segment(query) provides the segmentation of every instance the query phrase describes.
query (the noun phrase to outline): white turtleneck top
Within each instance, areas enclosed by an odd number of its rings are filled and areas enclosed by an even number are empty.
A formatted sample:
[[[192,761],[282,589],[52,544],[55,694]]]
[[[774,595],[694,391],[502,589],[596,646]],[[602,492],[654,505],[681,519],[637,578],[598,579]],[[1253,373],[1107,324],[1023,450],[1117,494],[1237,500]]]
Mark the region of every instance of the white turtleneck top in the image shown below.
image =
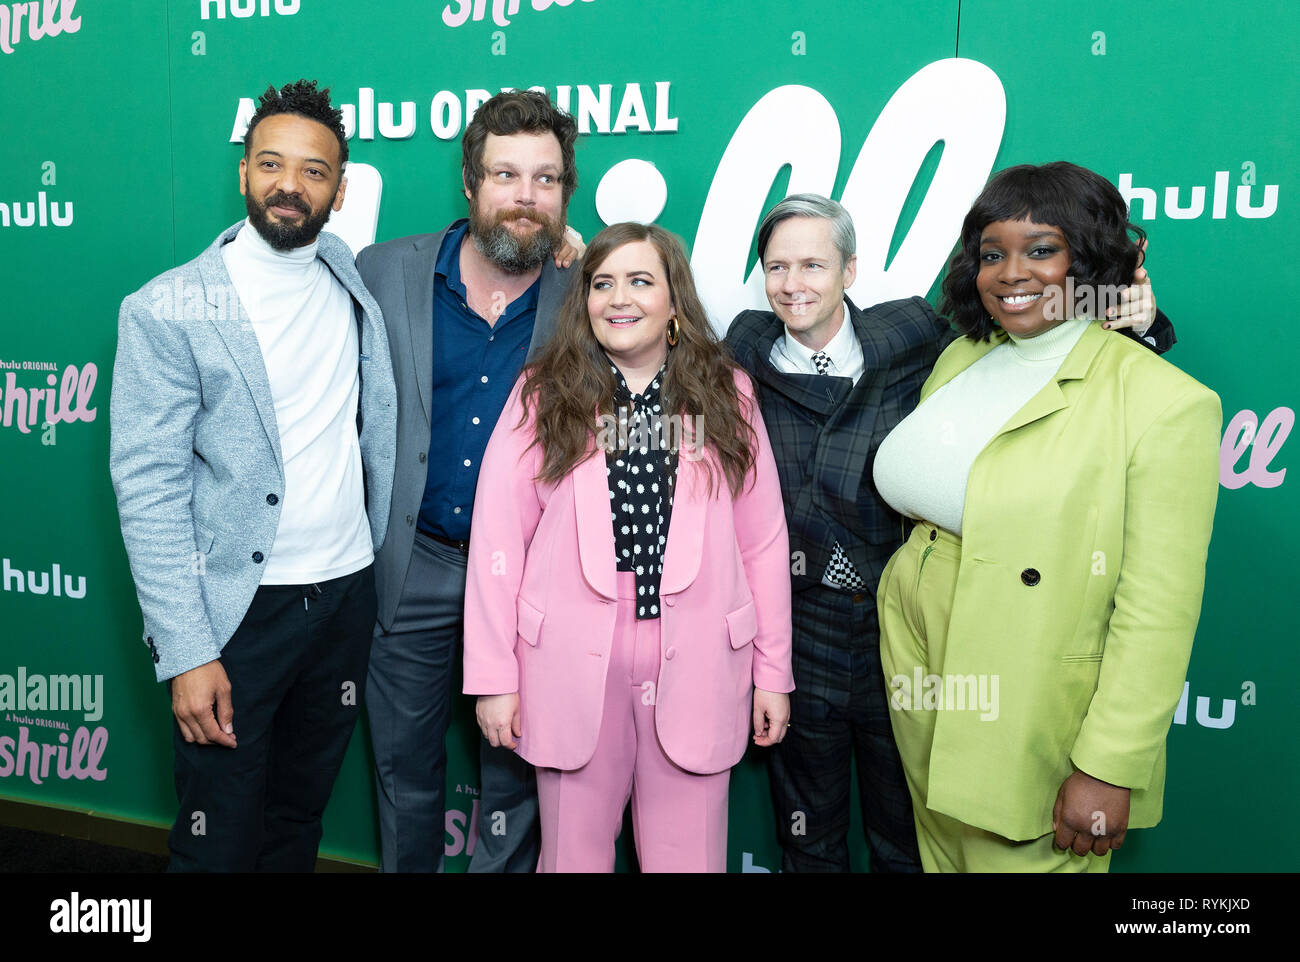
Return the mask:
[[[372,541],[365,509],[362,467],[356,421],[359,396],[359,338],[350,295],[317,254],[317,242],[286,252],[274,250],[247,221],[233,241],[222,247],[222,256],[239,300],[250,319],[260,347],[272,395],[285,473],[285,491],[276,492],[281,511],[275,539],[265,563],[262,584],[311,584],[360,571],[373,561]]]
[[[960,537],[967,481],[975,458],[1011,417],[1051,381],[1090,321],[1075,318],[1032,338],[1012,338],[993,349],[933,393],[891,431],[879,447],[874,464],[874,480],[881,497],[903,516],[928,521]]]

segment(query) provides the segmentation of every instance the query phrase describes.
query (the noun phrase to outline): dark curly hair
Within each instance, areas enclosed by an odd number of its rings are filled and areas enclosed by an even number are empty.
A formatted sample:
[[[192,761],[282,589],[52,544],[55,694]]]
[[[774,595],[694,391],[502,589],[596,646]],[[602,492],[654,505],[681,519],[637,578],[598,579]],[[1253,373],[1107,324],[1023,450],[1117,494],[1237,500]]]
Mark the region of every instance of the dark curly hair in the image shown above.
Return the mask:
[[[578,128],[572,116],[556,108],[545,93],[525,90],[501,92],[480,105],[462,136],[462,165],[464,180],[471,193],[476,192],[484,177],[483,154],[488,133],[505,136],[523,132],[536,134],[549,132],[555,136],[561,148],[563,173],[560,177],[565,207],[579,184],[574,149]]]
[[[348,148],[346,135],[342,122],[342,111],[332,106],[329,96],[329,88],[317,91],[317,81],[303,79],[285,85],[278,90],[272,85],[259,97],[257,110],[249,122],[244,139],[245,157],[248,157],[254,128],[262,119],[279,114],[296,114],[323,124],[333,132],[339,144],[340,174],[348,159]]]
[[[1139,245],[1146,233],[1128,220],[1128,208],[1116,187],[1098,174],[1069,162],[1060,161],[1039,166],[1020,165],[998,172],[984,188],[963,221],[959,242],[943,282],[940,313],[950,318],[957,330],[974,340],[987,340],[997,328],[983,306],[976,283],[980,267],[980,238],[985,227],[992,222],[1025,220],[1060,228],[1069,246],[1071,261],[1069,272],[1079,290],[1090,284],[1094,290],[1128,285],[1143,257]]]

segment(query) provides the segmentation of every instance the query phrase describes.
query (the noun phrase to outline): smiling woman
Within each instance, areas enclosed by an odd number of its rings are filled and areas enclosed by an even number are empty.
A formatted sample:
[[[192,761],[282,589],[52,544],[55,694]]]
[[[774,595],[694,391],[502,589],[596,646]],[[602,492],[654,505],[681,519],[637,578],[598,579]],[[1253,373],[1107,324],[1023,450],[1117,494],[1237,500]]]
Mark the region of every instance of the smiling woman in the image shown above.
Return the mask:
[[[1023,165],[1003,171],[987,185],[964,220],[959,245],[944,279],[941,312],[950,316],[956,328],[973,337],[986,341],[1001,324],[1001,311],[1017,327],[1043,332],[1037,321],[1073,319],[1080,308],[1088,306],[1087,317],[1101,318],[1117,293],[1132,281],[1143,260],[1145,230],[1128,221],[1127,208],[1115,187],[1089,170],[1063,162],[1039,167]]]
[[[1074,315],[1072,311],[1045,311],[1046,306],[1062,297],[1071,262],[1069,245],[1060,229],[1023,220],[1001,220],[987,225],[979,236],[980,263],[977,283],[982,304],[996,323],[1006,332],[1028,338],[1041,334]]]
[[[757,746],[775,745],[786,734],[792,678],[788,541],[773,457],[749,383],[712,332],[679,241],[657,226],[626,223],[609,227],[592,240],[547,346],[521,378],[487,446],[475,498],[465,600],[465,692],[478,695],[479,728],[494,747],[514,750],[536,767],[541,825],[540,871],[613,871],[615,843],[629,796],[633,805],[637,849],[642,871],[725,871],[729,772],[744,753],[751,728]],[[709,427],[707,438],[658,433],[664,411]],[[633,433],[596,430],[615,408],[635,423]],[[701,457],[687,456],[687,445],[704,448]]]
[[[667,272],[654,246],[649,241],[635,241],[616,248],[599,266],[590,283],[587,306],[593,334],[605,352],[626,377],[629,388],[635,395],[642,392],[666,359],[670,342],[675,343],[679,334],[669,332],[670,322],[677,331],[677,317],[667,282]]]
[[[1218,482],[1217,455],[1221,414],[1217,396],[1134,341],[1103,330],[1072,292],[1127,281],[1141,260],[1141,248],[1119,192],[1098,175],[1070,163],[1015,167],[995,176],[968,213],[944,288],[944,309],[966,335],[945,349],[922,390],[920,405],[881,443],[873,472],[880,495],[916,525],[881,577],[878,598],[883,669],[893,691],[891,720],[912,798],[922,863],[927,871],[1106,871],[1128,828],[1152,826],[1161,818],[1166,735],[1180,697],[1199,611]],[[909,678],[953,678],[1000,693],[999,705],[980,713],[972,699],[908,698]]]

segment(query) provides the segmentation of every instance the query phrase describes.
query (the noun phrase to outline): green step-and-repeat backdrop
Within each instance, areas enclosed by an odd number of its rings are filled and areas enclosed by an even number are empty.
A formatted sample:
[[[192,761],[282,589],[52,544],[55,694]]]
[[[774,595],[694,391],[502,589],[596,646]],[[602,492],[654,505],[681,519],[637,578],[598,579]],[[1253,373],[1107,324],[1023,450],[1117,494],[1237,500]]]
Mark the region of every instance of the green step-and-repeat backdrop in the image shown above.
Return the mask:
[[[1298,478],[1287,486],[1295,402],[1295,170],[1300,10],[1292,1],[945,0],[704,3],[687,0],[44,0],[0,3],[0,86],[6,109],[0,148],[0,350],[0,796],[164,825],[174,817],[169,702],[145,647],[107,470],[108,406],[119,302],[127,292],[198,253],[243,213],[236,172],[252,100],[270,83],[317,78],[345,108],[352,159],[346,207],[330,226],[354,246],[440,228],[463,213],[459,137],[476,106],[500,88],[539,87],[578,118],[580,184],[569,219],[587,237],[618,218],[654,219],[683,237],[716,324],[765,301],[754,267],[754,234],[761,211],[789,191],[814,190],[844,200],[859,227],[858,304],[934,292],[966,207],[992,171],[1016,163],[1072,159],[1119,183],[1150,238],[1148,269],[1181,341],[1167,357],[1220,394],[1225,415],[1220,494],[1204,606],[1184,695],[1171,730],[1164,822],[1129,837],[1116,871],[1244,871],[1294,869],[1300,845],[1286,828],[1297,791],[1295,556]],[[378,849],[367,730],[355,734],[325,822],[324,853],[374,863]],[[729,867],[735,871],[775,871],[779,858],[763,761],[756,749],[733,773]],[[470,699],[460,698],[449,738],[447,866],[464,868],[477,822],[477,736]],[[855,868],[868,861],[854,811]]]

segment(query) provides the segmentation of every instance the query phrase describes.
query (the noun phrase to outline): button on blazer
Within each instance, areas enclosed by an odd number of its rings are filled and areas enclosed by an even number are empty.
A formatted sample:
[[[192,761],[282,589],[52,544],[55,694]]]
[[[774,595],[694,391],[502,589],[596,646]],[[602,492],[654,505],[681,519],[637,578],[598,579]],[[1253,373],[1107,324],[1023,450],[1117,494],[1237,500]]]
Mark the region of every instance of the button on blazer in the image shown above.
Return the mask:
[[[257,336],[239,302],[220,251],[246,223],[230,226],[197,258],[154,279],[121,303],[110,405],[110,472],[117,499],[122,533],[144,620],[144,636],[161,681],[216,659],[246,614],[266,567],[261,563],[272,548],[285,495],[284,470],[272,394]],[[383,316],[358,276],[350,250],[338,236],[321,231],[316,253],[351,296],[359,337],[358,435],[373,548],[380,548],[387,525],[394,470],[396,396]]]
[[[1011,839],[1033,839],[1050,832],[1056,792],[1074,768],[1131,791],[1130,828],[1154,826],[1162,813],[1166,736],[1183,687],[1199,613],[1217,493],[1221,408],[1217,394],[1129,338],[1091,323],[1050,382],[1004,425],[976,458],[969,476],[963,516],[962,554],[952,605],[944,674],[1000,676],[997,720],[981,720],[978,710],[937,712],[927,797],[929,808]],[[922,390],[922,401],[1001,342],[958,339],[945,350]]]

